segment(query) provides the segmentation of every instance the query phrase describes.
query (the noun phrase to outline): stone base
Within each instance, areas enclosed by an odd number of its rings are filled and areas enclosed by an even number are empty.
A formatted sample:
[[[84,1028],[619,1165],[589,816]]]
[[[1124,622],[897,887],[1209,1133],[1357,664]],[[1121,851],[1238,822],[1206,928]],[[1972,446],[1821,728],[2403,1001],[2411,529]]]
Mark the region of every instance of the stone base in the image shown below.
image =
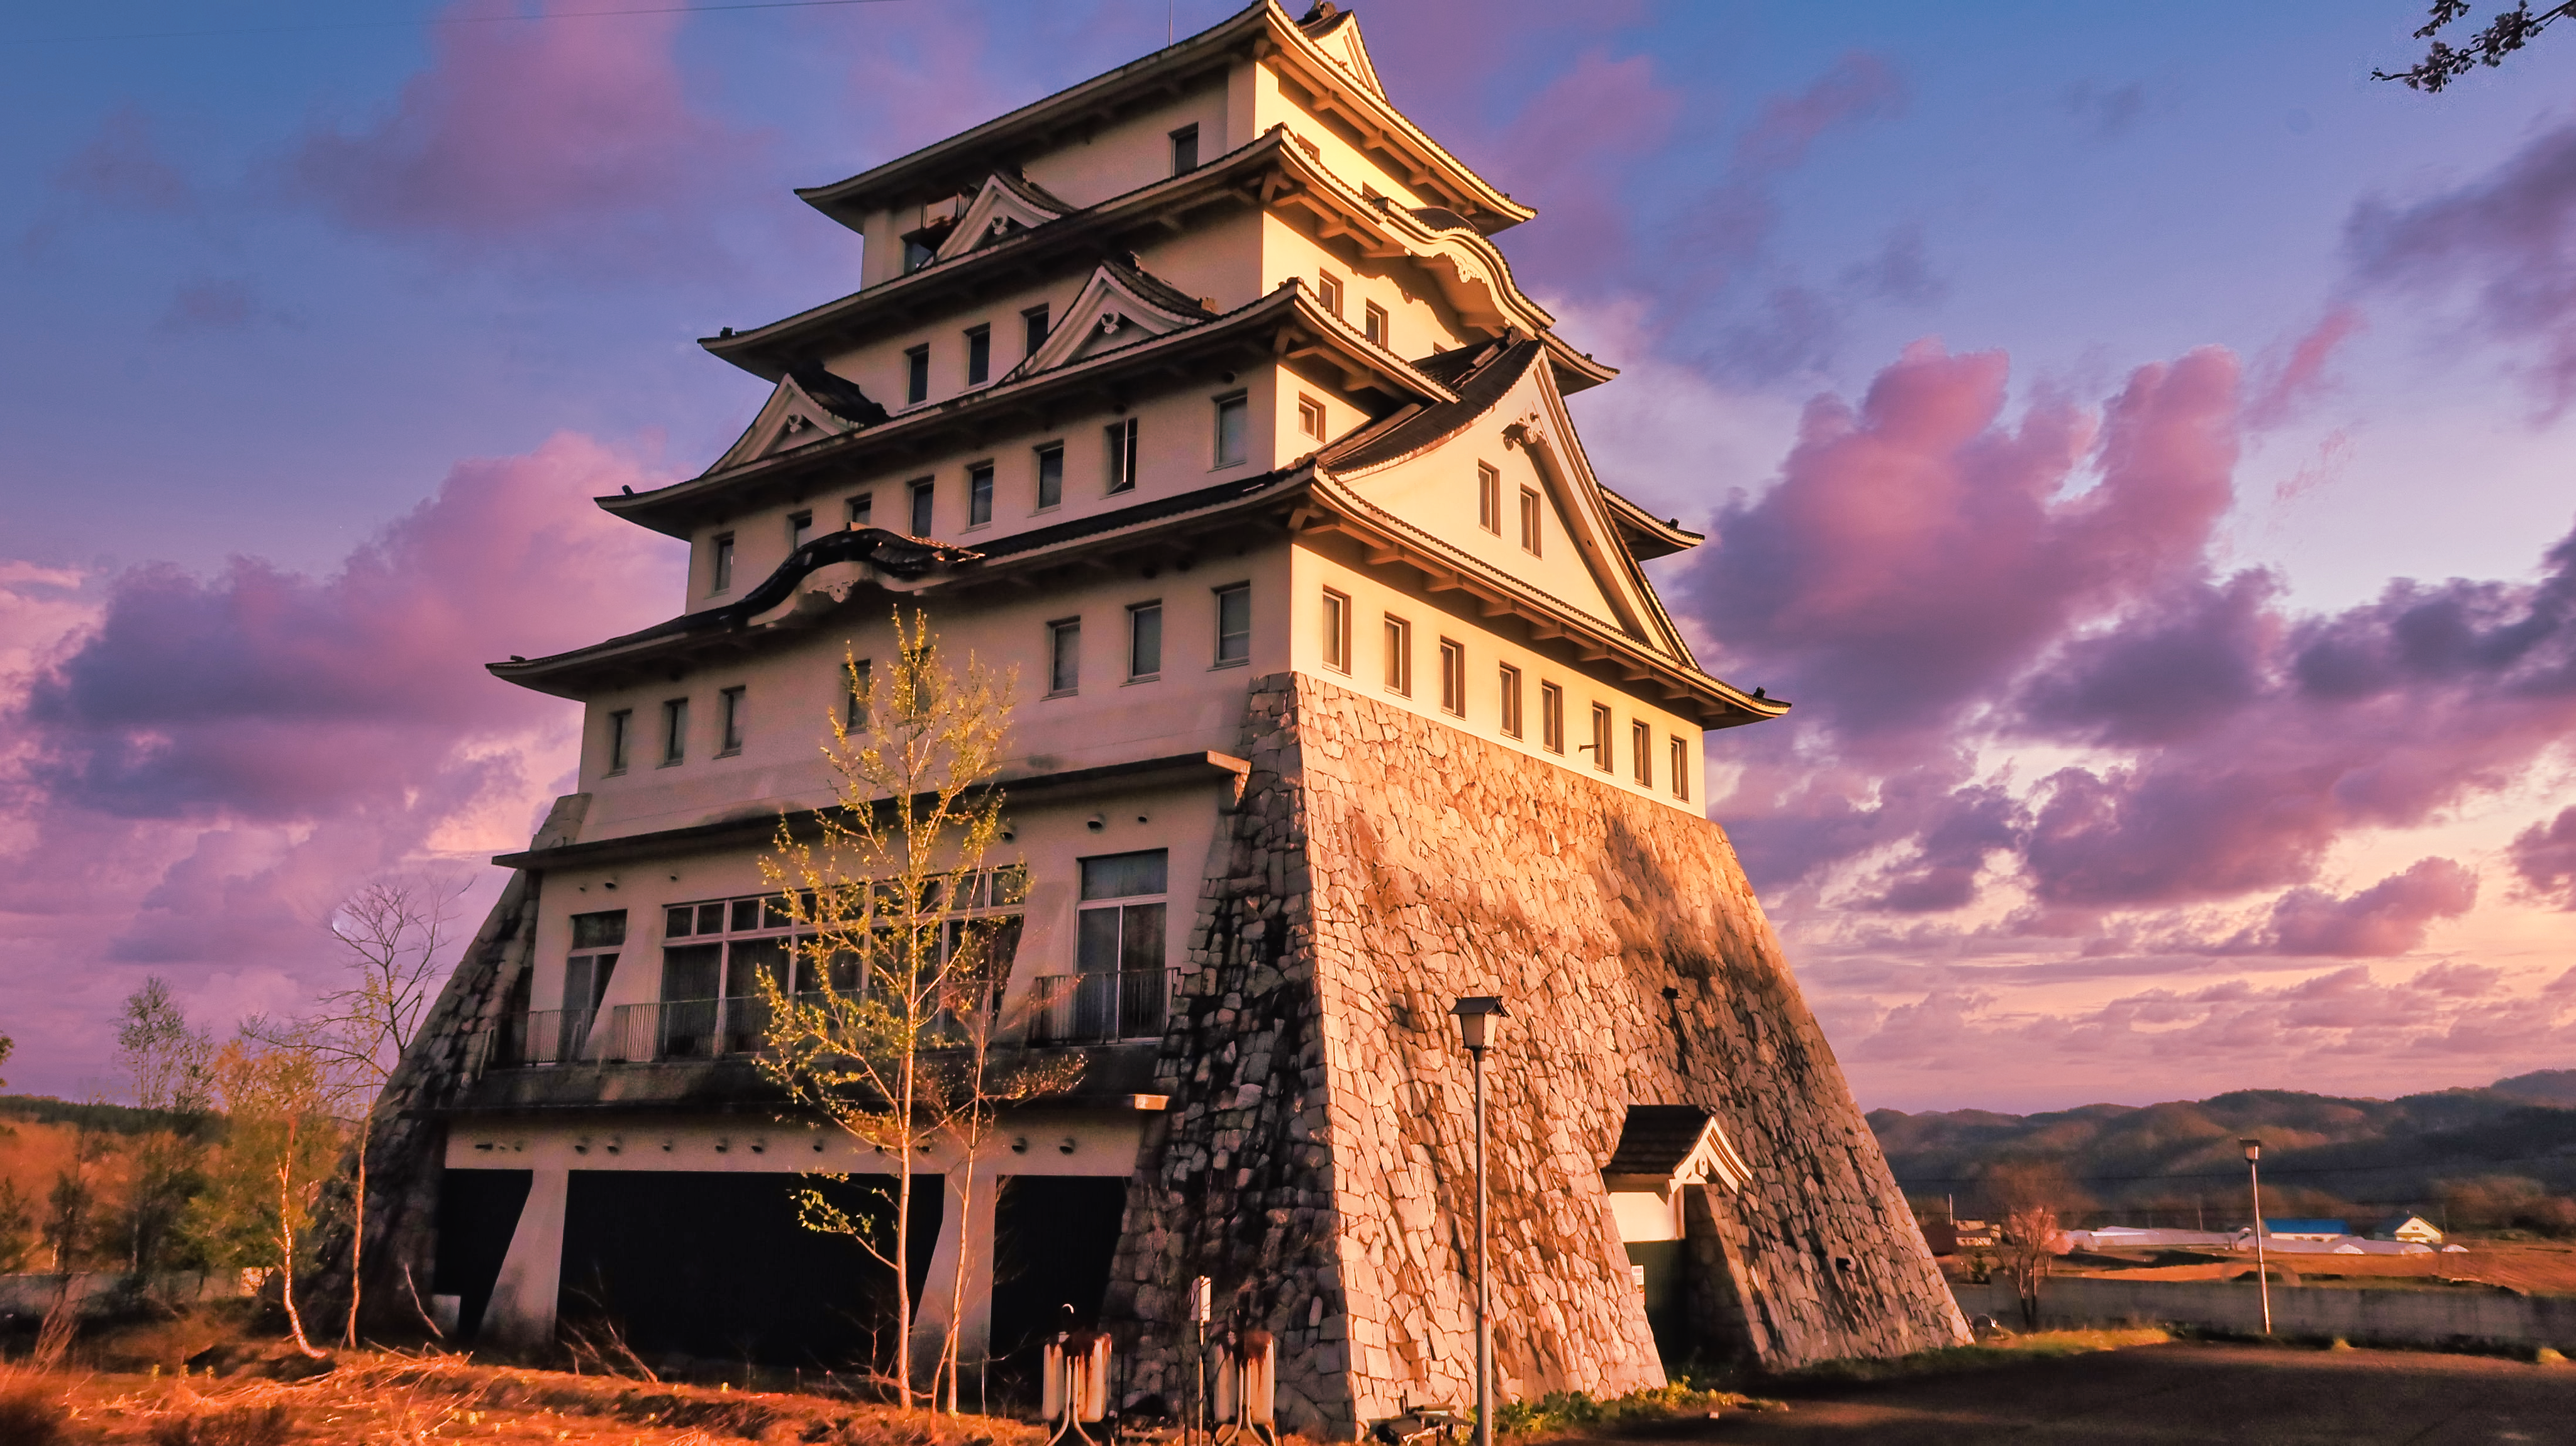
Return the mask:
[[[1208,1274],[1238,1318],[1279,1337],[1282,1426],[1344,1439],[1409,1403],[1472,1401],[1472,1149],[1468,1063],[1447,1010],[1459,995],[1500,994],[1512,1013],[1487,1061],[1496,1364],[1506,1399],[1568,1388],[1609,1395],[1665,1380],[1600,1175],[1631,1104],[1693,1104],[1711,1111],[1754,1173],[1742,1192],[1689,1186],[1685,1292],[1702,1350],[1784,1367],[1835,1356],[1896,1354],[1965,1340],[1964,1324],[1719,827],[1691,814],[1303,674],[1256,683],[1245,748],[1253,769],[1227,843],[1209,868],[1159,1085],[1173,1096],[1167,1132],[1139,1169],[1107,1315],[1136,1351],[1135,1392],[1176,1391],[1184,1378],[1187,1282]]]

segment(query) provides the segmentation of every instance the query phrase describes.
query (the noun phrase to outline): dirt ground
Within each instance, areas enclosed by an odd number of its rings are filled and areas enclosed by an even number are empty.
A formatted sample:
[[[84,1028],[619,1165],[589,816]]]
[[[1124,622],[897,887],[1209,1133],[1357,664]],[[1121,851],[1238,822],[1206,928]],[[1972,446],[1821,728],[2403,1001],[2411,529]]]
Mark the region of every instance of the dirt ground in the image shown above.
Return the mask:
[[[2245,1443],[2250,1446],[2459,1446],[2469,1443],[2576,1443],[2576,1367],[2467,1356],[2357,1350],[2333,1351],[2177,1342],[2126,1350],[2047,1359],[1946,1376],[1789,1390],[1787,1411],[1737,1415],[1665,1428],[1663,1437],[1717,1443],[1868,1443],[1872,1446],[1926,1446],[2008,1440],[2018,1446],[2161,1446],[2165,1443]]]
[[[2544,1242],[2470,1242],[2465,1253],[2392,1256],[2312,1254],[2271,1255],[2269,1265],[2296,1271],[2304,1282],[2325,1284],[2341,1281],[2358,1285],[2471,1283],[2499,1286],[2530,1294],[2576,1294],[2576,1244]],[[2150,1264],[2151,1255],[2116,1254],[2106,1258],[2136,1260],[2134,1265],[2100,1267],[2071,1262],[2060,1268],[2063,1274],[2111,1276],[2130,1280],[2186,1280],[2227,1278],[2254,1268],[2251,1254],[2169,1265]]]

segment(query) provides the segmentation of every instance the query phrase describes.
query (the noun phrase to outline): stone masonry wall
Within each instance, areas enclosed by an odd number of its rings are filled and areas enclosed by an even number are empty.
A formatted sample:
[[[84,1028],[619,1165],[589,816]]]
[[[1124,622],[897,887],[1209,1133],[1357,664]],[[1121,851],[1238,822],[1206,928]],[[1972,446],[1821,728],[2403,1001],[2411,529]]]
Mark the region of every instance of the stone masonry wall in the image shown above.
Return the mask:
[[[427,1113],[450,1101],[479,1073],[512,990],[530,962],[541,885],[538,876],[515,871],[427,1013],[413,1046],[393,1070],[374,1107],[369,1145],[362,1322],[392,1332],[418,1332],[430,1288],[445,1137],[444,1122]],[[311,1295],[337,1319],[349,1291],[352,1236],[349,1211],[356,1163],[352,1149],[326,1190]],[[559,797],[530,845],[537,849],[575,840],[589,795]]]
[[[1108,1313],[1136,1342],[1135,1390],[1167,1390],[1179,1358],[1186,1281],[1207,1273],[1246,1319],[1280,1335],[1282,1424],[1344,1438],[1411,1402],[1471,1400],[1469,1068],[1447,1011],[1456,995],[1501,994],[1512,1013],[1487,1061],[1497,1367],[1507,1398],[1566,1388],[1613,1393],[1663,1379],[1599,1175],[1630,1103],[1691,1103],[1713,1111],[1756,1173],[1744,1192],[1694,1191],[1689,1296],[1702,1336],[1770,1365],[1906,1351],[1963,1340],[1965,1328],[1727,842],[1715,824],[1312,677],[1283,674],[1256,682],[1246,735],[1252,770],[1221,862],[1207,880],[1161,1069],[1172,1104],[1161,1146],[1139,1167]]]

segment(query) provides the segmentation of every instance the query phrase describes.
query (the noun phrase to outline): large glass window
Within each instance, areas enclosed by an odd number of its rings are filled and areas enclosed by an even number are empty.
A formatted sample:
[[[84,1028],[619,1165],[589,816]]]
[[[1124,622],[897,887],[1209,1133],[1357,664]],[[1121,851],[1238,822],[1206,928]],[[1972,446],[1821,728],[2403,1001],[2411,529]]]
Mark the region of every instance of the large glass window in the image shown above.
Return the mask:
[[[1158,971],[1164,967],[1169,851],[1160,849],[1080,859],[1081,897],[1078,938],[1078,969],[1084,973]]]

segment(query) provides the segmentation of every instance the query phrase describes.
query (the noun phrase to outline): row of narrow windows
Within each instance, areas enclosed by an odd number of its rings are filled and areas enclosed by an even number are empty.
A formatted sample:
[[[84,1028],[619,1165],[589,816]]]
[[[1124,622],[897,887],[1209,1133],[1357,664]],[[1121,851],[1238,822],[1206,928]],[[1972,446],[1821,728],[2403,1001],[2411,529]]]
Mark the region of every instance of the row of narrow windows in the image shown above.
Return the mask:
[[[1140,421],[1132,417],[1105,426],[1102,435],[1102,496],[1114,496],[1132,491],[1138,486],[1141,437]],[[1241,465],[1249,460],[1249,410],[1246,395],[1238,391],[1212,399],[1212,470]],[[1032,514],[1053,509],[1064,501],[1067,448],[1062,440],[1053,440],[1033,447],[1021,483]],[[999,493],[999,463],[988,458],[966,464],[963,474],[966,528],[981,527],[993,521]],[[936,533],[940,484],[933,475],[902,484],[903,531],[927,539]],[[736,584],[737,534],[726,531],[711,538],[708,594],[721,596]],[[852,530],[876,525],[874,490],[846,499],[845,525]],[[788,549],[801,548],[815,536],[815,512],[801,509],[786,518]],[[1319,406],[1315,426],[1321,428]]]
[[[1389,693],[1408,698],[1413,697],[1416,644],[1411,620],[1388,612],[1382,616],[1384,685]],[[1327,587],[1322,594],[1323,660],[1328,667],[1348,675],[1355,669],[1353,600],[1345,594]],[[1437,638],[1439,707],[1443,713],[1463,718],[1469,709],[1470,673],[1466,645],[1457,639]],[[1509,739],[1525,738],[1525,681],[1521,667],[1502,661],[1494,672],[1498,730]],[[1548,753],[1565,754],[1568,743],[1567,697],[1562,684],[1542,679],[1537,687],[1539,743]],[[1575,752],[1591,754],[1594,768],[1607,774],[1619,768],[1615,711],[1606,703],[1589,704],[1590,741],[1576,745]],[[1629,775],[1640,787],[1653,788],[1658,783],[1656,729],[1648,719],[1632,719],[1628,729],[1627,766]],[[1677,800],[1691,798],[1689,745],[1683,737],[1665,734],[1661,782]]]
[[[1127,605],[1123,610],[1124,678],[1126,684],[1157,681],[1165,668],[1164,600],[1154,599]],[[1249,664],[1252,623],[1250,583],[1235,583],[1212,589],[1214,633],[1210,640],[1211,668]],[[1047,622],[1048,698],[1078,694],[1083,679],[1082,617],[1076,616]],[[692,749],[692,699],[677,696],[659,704],[656,766],[683,764]],[[743,751],[749,722],[747,686],[719,689],[715,757],[733,756]],[[635,764],[639,740],[634,709],[619,709],[607,714],[606,773],[620,775]],[[872,660],[858,660],[841,708],[846,731],[863,734],[872,727],[865,702],[872,673]]]

